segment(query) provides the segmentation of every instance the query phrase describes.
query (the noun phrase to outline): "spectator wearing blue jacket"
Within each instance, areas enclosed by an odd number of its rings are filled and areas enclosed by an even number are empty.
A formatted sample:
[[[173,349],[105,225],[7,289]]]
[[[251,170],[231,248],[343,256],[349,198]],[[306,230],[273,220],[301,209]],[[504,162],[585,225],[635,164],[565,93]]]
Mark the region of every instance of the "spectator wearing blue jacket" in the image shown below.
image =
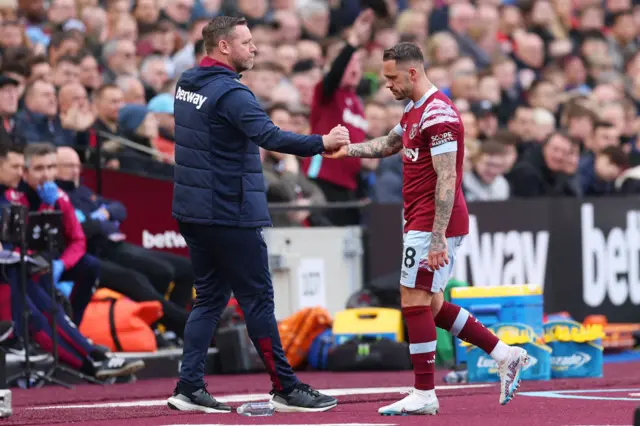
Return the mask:
[[[26,87],[24,98],[25,108],[17,114],[14,132],[14,137],[18,140],[28,143],[41,142],[50,142],[57,146],[76,146],[77,133],[73,130],[64,128],[61,120],[58,114],[58,103],[55,88],[52,84],[43,80],[37,80]]]
[[[349,143],[347,129],[339,125],[326,136],[315,135],[305,136],[283,131],[273,124],[248,87],[241,83],[241,73],[252,68],[256,50],[246,19],[219,15],[202,30],[207,54],[198,66],[185,72],[178,81],[175,98],[176,141],[173,210],[173,216],[179,221],[179,228],[188,245],[195,276],[196,299],[185,329],[183,357],[179,381],[168,403],[171,408],[184,411],[231,412],[230,406],[217,401],[207,392],[204,381],[205,358],[222,310],[226,307],[232,291],[244,313],[248,332],[270,375],[273,387],[273,403],[277,411],[312,412],[329,410],[337,405],[335,398],[322,394],[300,382],[286,359],[280,340],[274,312],[273,288],[269,270],[267,248],[261,227],[271,226],[259,148],[306,157],[333,151]]]

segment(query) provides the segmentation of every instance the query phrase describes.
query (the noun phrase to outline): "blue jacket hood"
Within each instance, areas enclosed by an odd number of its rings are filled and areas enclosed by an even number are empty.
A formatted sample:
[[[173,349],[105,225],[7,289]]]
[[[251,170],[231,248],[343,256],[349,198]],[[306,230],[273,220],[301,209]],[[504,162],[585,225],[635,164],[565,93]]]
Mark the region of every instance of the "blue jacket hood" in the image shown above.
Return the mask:
[[[222,66],[198,66],[185,71],[180,78],[180,85],[184,90],[197,91],[217,79],[225,77],[239,79],[240,76],[235,72]]]

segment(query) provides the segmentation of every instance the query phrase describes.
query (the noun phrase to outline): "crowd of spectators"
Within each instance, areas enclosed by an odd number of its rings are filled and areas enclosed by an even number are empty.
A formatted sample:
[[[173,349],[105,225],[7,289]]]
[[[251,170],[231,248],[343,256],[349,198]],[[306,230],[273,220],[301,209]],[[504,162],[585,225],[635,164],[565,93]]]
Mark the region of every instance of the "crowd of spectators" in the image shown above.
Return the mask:
[[[632,0],[369,0],[126,0],[11,0],[2,2],[0,102],[1,130],[27,143],[45,141],[76,149],[82,161],[110,168],[171,178],[173,165],[173,101],[177,80],[183,71],[198,64],[204,53],[201,31],[211,18],[223,13],[247,17],[257,48],[256,66],[241,77],[280,128],[301,133],[320,133],[328,123],[348,125],[354,143],[386,134],[398,123],[404,108],[385,87],[382,71],[382,51],[402,40],[422,45],[429,79],[455,101],[465,127],[466,158],[463,184],[467,201],[497,201],[515,197],[556,196],[585,196],[638,193],[640,153],[638,108],[640,100],[640,3]],[[262,151],[269,201],[302,205],[369,199],[384,203],[401,201],[401,154],[380,160],[299,158]],[[298,226],[357,223],[358,214],[300,211],[274,214],[275,225]],[[348,103],[340,115],[329,118],[336,101]],[[361,13],[363,3],[374,9],[376,18]]]

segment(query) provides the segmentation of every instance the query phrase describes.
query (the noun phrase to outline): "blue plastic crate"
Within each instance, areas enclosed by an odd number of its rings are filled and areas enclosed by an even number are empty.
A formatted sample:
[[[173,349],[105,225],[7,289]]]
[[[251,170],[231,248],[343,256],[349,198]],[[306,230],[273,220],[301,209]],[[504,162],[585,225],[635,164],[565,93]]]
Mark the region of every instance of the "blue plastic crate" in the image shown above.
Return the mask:
[[[542,291],[539,286],[529,285],[520,285],[516,286],[476,287],[461,287],[453,289],[451,295],[451,302],[467,310],[482,323],[487,327],[501,323],[521,323],[530,326],[537,335],[542,336],[543,332],[543,318],[544,312]],[[467,361],[467,351],[460,339],[455,338],[456,365]]]
[[[572,338],[561,340],[554,339],[553,330],[556,327],[565,327],[569,330],[575,329],[580,332],[585,330],[581,324],[572,320],[556,320],[547,322],[544,326],[547,345],[552,348],[551,369],[551,374],[553,378],[582,378],[586,377],[599,378],[603,376],[603,366],[604,362],[602,341],[601,338],[594,338],[589,341],[581,341],[585,338]]]
[[[551,379],[551,359],[552,349],[544,344],[537,342],[538,338],[533,332],[531,328],[524,324],[506,323],[501,323],[490,327],[497,335],[501,335],[501,331],[508,329],[522,330],[527,332],[531,336],[532,342],[513,344],[507,340],[505,343],[524,348],[528,353],[530,357],[529,363],[523,371],[521,376],[522,380],[547,380]],[[469,382],[495,382],[499,381],[499,377],[497,373],[497,363],[487,354],[480,348],[473,346],[466,346],[467,356],[468,378]]]

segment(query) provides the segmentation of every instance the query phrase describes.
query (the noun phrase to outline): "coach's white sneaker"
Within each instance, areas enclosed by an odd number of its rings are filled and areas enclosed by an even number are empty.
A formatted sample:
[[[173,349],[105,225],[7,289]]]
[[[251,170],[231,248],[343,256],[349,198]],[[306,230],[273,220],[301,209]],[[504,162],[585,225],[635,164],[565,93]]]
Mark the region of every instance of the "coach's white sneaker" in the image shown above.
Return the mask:
[[[379,414],[384,415],[436,415],[439,411],[439,403],[434,390],[426,391],[414,389],[411,389],[408,396],[397,402],[387,406],[383,407],[378,410]]]
[[[500,378],[501,388],[499,401],[502,406],[512,400],[520,384],[521,378],[521,371],[529,362],[529,357],[526,350],[519,347],[509,347],[509,354],[505,360],[498,365],[498,373]]]

